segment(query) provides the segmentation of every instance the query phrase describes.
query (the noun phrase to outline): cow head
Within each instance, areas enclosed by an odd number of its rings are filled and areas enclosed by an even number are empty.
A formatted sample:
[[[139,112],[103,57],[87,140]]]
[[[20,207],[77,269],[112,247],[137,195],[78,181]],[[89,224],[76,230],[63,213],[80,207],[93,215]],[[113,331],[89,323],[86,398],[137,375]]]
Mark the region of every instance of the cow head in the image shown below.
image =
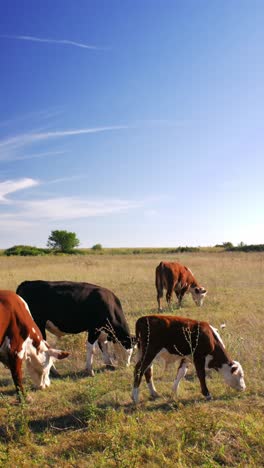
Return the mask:
[[[204,299],[207,293],[206,289],[205,289],[202,287],[196,286],[192,287],[191,285],[190,290],[192,297],[197,306],[202,306],[203,304]]]
[[[69,353],[51,348],[42,340],[39,347],[37,348],[32,344],[32,340],[29,339],[25,355],[27,368],[35,386],[41,389],[44,389],[50,385],[49,373],[52,366],[55,360],[60,360],[68,357]]]
[[[242,367],[240,363],[236,361],[232,361],[232,362],[227,364],[223,364],[223,365],[219,370],[223,376],[226,383],[233,388],[239,391],[244,391],[246,387],[244,379],[244,373]]]

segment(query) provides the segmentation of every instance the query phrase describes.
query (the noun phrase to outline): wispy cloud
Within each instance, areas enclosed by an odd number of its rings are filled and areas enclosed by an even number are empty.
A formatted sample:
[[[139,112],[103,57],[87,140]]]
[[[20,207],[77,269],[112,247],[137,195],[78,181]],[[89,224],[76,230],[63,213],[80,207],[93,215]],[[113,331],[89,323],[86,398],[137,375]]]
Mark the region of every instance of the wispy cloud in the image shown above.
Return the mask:
[[[24,189],[30,188],[39,184],[40,183],[36,180],[29,178],[22,178],[24,179],[14,180],[8,180],[1,182],[0,183],[0,202],[6,202],[8,201],[6,197],[6,196],[10,194],[18,191]]]
[[[18,40],[35,42],[44,43],[55,44],[78,47],[79,48],[94,50],[106,50],[106,48],[79,42],[66,39],[58,39],[42,38],[33,36],[21,35],[0,35],[0,38],[7,39],[13,39]]]
[[[14,116],[14,117],[4,121],[0,121],[0,127],[12,126],[17,125],[23,123],[27,121],[34,121],[34,123],[37,119],[46,120],[53,118],[61,114],[62,114],[62,108],[55,108],[47,110],[34,111]]]
[[[25,178],[14,180],[8,180],[0,182],[0,202],[8,203],[12,211],[1,213],[1,221],[9,219],[18,220],[22,218],[26,221],[33,220],[47,219],[51,220],[76,219],[105,215],[126,211],[143,206],[144,201],[129,200],[116,198],[112,199],[91,199],[75,196],[53,197],[42,199],[25,200],[8,198],[9,195],[20,190],[34,187],[40,185],[44,185],[41,181],[29,178]],[[68,180],[69,178],[51,180],[50,183],[57,182],[64,180]]]
[[[18,216],[27,219],[42,219],[57,220],[78,219],[91,217],[108,215],[127,211],[142,206],[142,202],[132,200],[112,199],[90,200],[79,197],[62,197],[58,198],[53,198],[42,200],[38,200],[19,202],[20,208]]]
[[[126,125],[118,125],[116,126],[111,126],[97,127],[74,129],[54,131],[44,132],[31,132],[20,134],[10,137],[3,139],[0,143],[0,160],[13,159],[17,159],[17,151],[29,145],[32,145],[39,142],[46,141],[52,139],[68,137],[73,136],[77,136],[117,130],[126,129],[131,128]]]

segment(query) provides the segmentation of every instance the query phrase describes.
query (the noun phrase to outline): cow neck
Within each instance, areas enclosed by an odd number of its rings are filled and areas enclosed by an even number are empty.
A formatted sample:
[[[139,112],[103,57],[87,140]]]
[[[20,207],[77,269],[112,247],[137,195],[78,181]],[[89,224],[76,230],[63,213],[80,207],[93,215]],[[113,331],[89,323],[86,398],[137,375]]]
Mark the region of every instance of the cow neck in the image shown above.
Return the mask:
[[[211,368],[215,368],[213,369],[218,370],[225,364],[231,364],[232,362],[226,351],[220,342],[216,341],[214,349],[212,353],[210,353],[213,357],[213,359],[209,362],[208,367]]]

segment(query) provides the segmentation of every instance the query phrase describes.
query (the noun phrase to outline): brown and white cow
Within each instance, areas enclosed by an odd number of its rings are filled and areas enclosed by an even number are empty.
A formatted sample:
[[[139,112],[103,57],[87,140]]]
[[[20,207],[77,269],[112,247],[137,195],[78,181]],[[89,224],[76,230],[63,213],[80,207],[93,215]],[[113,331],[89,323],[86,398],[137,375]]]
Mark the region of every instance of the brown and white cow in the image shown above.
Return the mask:
[[[161,297],[163,297],[163,289],[167,289],[166,297],[167,303],[170,305],[173,293],[174,290],[178,300],[178,304],[180,307],[184,294],[190,292],[192,297],[197,306],[202,306],[207,291],[203,287],[199,286],[190,269],[180,263],[174,262],[161,262],[157,267],[155,280],[157,292],[157,298],[159,311],[162,311],[161,302]]]
[[[49,372],[51,367],[56,359],[60,360],[67,357],[69,353],[50,348],[46,341],[45,342],[38,327],[33,320],[26,302],[19,296],[11,291],[2,290],[0,293],[0,361],[10,369],[17,392],[19,396],[24,395],[24,391],[22,383],[22,362],[25,360],[30,375],[34,383],[38,388],[43,389],[50,385]]]
[[[152,367],[153,360],[160,354],[167,352],[171,355],[174,355],[180,362],[177,374],[172,388],[176,392],[180,381],[185,375],[187,371],[188,362],[193,361],[200,384],[202,394],[209,400],[212,398],[206,385],[205,372],[206,368],[214,369],[222,375],[226,383],[233,388],[241,391],[245,389],[244,375],[242,367],[238,362],[232,360],[228,355],[221,339],[215,328],[212,327],[209,323],[176,316],[150,315],[139,318],[136,323],[136,338],[138,342],[139,355],[134,372],[134,382],[132,394],[132,398],[135,403],[138,403],[139,386],[144,373],[152,398],[158,396],[153,382]]]

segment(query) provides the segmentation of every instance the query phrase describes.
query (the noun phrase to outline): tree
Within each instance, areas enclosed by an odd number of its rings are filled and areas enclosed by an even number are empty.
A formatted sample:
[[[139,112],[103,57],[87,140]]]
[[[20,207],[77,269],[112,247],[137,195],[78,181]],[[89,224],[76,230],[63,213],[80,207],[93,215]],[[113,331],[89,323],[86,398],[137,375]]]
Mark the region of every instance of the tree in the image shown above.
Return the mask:
[[[99,242],[97,245],[96,243],[93,247],[92,245],[92,250],[102,250],[102,246]]]
[[[233,242],[223,242],[222,245],[225,249],[229,249],[234,247],[232,243]]]
[[[76,237],[76,233],[72,232],[69,232],[65,230],[53,230],[55,231],[51,231],[51,233],[48,239],[47,246],[52,249],[67,253],[71,252],[74,248],[78,246],[80,242],[78,238]]]

